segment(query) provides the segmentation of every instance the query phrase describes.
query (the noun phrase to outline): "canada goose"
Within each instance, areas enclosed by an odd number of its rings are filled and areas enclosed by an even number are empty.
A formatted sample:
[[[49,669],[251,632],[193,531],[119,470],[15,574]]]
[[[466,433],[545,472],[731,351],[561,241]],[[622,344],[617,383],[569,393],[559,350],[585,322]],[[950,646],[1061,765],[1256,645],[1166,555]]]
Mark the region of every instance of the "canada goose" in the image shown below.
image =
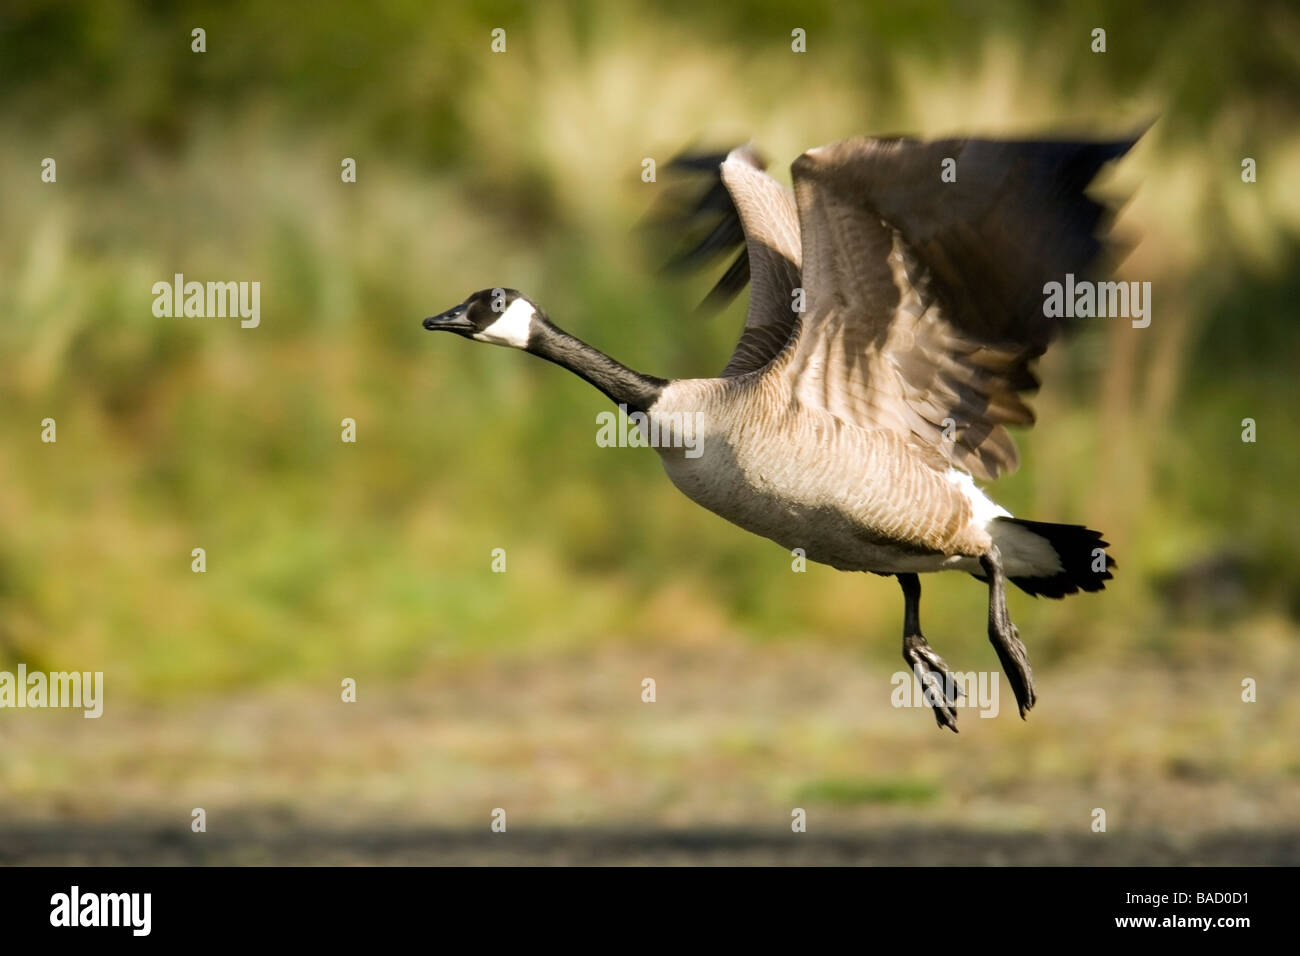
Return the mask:
[[[713,178],[690,218],[698,225],[712,210],[715,227],[679,261],[691,263],[743,242],[743,250],[709,297],[722,300],[753,284],[744,331],[728,364],[717,378],[667,380],[635,372],[557,327],[539,306],[513,289],[482,290],[422,325],[524,350],[568,369],[666,433],[693,415],[700,452],[689,456],[678,442],[660,441],[657,448],[670,480],[692,500],[739,526],[837,569],[897,576],[904,596],[903,656],[927,690],[938,725],[956,731],[956,689],[947,664],[931,648],[919,627],[920,572],[966,571],[988,585],[988,635],[1014,690],[1022,719],[1037,699],[1026,651],[1006,608],[1006,582],[1047,598],[1103,589],[1114,565],[1100,533],[1078,526],[1015,519],[974,484],[1013,471],[1019,459],[1006,427],[1034,422],[1022,395],[1039,385],[1031,366],[1065,324],[1044,308],[1045,285],[1071,275],[1082,278],[1102,269],[1109,247],[1101,236],[1109,210],[1084,194],[1100,167],[1128,152],[1135,137],[1116,142],[856,139],[809,150],[792,164],[793,193],[769,177],[757,152],[746,146],[719,157],[682,159],[677,166],[706,172]]]

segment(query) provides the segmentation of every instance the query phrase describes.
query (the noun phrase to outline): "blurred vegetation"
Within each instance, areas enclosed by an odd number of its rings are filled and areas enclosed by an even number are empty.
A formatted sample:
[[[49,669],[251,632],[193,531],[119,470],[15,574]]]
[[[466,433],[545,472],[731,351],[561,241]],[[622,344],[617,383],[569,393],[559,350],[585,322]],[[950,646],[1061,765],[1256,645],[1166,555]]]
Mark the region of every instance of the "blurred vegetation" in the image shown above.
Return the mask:
[[[666,159],[690,143],[724,147],[754,137],[780,175],[803,148],[857,133],[1068,130],[1110,134],[1158,121],[1104,188],[1127,199],[1118,227],[1135,244],[1123,277],[1153,282],[1153,325],[1102,324],[1046,358],[1037,429],[1019,435],[1025,466],[994,492],[1015,513],[1103,528],[1115,545],[1121,572],[1108,593],[1057,603],[1014,597],[1012,610],[1037,662],[1151,659],[1188,667],[1290,651],[1300,610],[1300,546],[1294,501],[1300,475],[1294,377],[1300,339],[1300,13],[1291,4],[1195,5],[1173,14],[1122,3],[909,5],[787,4],[338,4],[310,11],[270,4],[72,4],[10,0],[0,14],[0,402],[0,664],[105,670],[116,692],[154,697],[235,685],[401,676],[474,655],[547,653],[609,642],[703,642],[722,634],[846,645],[894,662],[901,604],[892,582],[816,568],[795,576],[786,553],[703,512],[672,489],[650,451],[599,449],[592,440],[604,399],[579,380],[527,357],[424,334],[418,321],[485,286],[522,288],[560,324],[631,365],[664,376],[714,375],[735,344],[744,304],[707,323],[689,317],[706,284],[666,281],[636,228],[659,188],[638,180],[643,157]],[[243,331],[235,320],[155,318],[150,285],[179,271],[188,278],[261,281],[261,328]],[[988,667],[981,588],[955,575],[926,585],[926,628],[949,661]],[[854,780],[824,784],[828,800],[918,800],[924,793]],[[808,30],[808,54],[790,53],[792,28]],[[340,183],[341,158],[357,159],[358,183]],[[44,417],[58,420],[58,444],[39,442]],[[343,417],[358,421],[356,445],[338,440]],[[506,548],[509,573],[491,573],[490,551]],[[492,28],[507,29],[507,53],[489,52]],[[1240,181],[1244,156],[1258,160],[1258,183]],[[190,52],[191,28],[207,30],[207,53]],[[1089,51],[1093,27],[1107,29],[1107,53]],[[190,572],[192,548],[207,549],[207,573]],[[57,184],[39,181],[45,156],[57,159]],[[1240,441],[1246,417],[1258,422],[1258,442]]]

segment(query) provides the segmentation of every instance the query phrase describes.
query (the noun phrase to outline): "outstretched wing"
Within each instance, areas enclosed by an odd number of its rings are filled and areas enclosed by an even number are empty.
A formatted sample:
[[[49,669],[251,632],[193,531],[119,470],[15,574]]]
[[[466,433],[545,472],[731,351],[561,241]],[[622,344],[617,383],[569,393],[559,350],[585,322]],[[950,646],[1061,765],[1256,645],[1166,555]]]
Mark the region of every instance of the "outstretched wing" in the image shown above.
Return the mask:
[[[1019,457],[1005,425],[1030,425],[1034,418],[1022,395],[1039,384],[1031,366],[1061,330],[1063,320],[1045,315],[1044,287],[1047,282],[1089,278],[1104,264],[1108,247],[1102,235],[1108,210],[1084,193],[1102,165],[1125,154],[1135,140],[1108,142],[870,139],[846,141],[807,152],[792,165],[802,244],[802,269],[808,307],[792,358],[783,371],[793,379],[797,396],[864,427],[890,428],[979,478],[990,479],[1015,468]]]
[[[765,164],[757,152],[746,145],[723,155],[681,157],[672,164],[675,169],[696,170],[709,176],[708,185],[685,216],[676,216],[677,225],[685,228],[690,241],[685,249],[671,260],[668,268],[681,269],[705,266],[719,256],[740,249],[737,255],[702,304],[706,308],[722,308],[750,282],[751,290],[745,328],[735,350],[722,375],[734,376],[761,369],[787,344],[798,317],[792,307],[795,289],[800,286],[800,257],[799,225],[793,194],[764,172]]]

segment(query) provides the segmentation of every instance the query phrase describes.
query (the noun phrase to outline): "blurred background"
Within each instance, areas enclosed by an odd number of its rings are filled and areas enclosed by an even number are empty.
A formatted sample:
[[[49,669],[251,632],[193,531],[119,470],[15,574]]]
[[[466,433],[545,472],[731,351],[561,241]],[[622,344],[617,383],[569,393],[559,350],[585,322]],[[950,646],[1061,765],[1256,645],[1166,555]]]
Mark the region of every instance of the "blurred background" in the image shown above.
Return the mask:
[[[0,26],[0,669],[104,671],[104,717],[86,721],[78,711],[0,710],[0,862],[625,862],[1247,862],[1299,860],[1300,458],[1294,379],[1300,343],[1300,14],[1292,3],[1194,4],[1175,16],[1124,3],[851,5],[840,2],[337,4],[311,11],[254,2],[75,4],[9,0]],[[701,510],[671,487],[652,452],[595,445],[602,396],[569,374],[525,356],[423,333],[419,320],[486,286],[524,289],[562,326],[640,370],[671,377],[717,374],[738,337],[746,296],[712,320],[691,315],[715,275],[682,282],[658,274],[662,255],[638,229],[665,184],[641,182],[642,160],[755,140],[781,179],[802,149],[859,133],[1120,134],[1155,118],[1151,131],[1098,188],[1125,201],[1116,228],[1133,247],[1120,276],[1154,285],[1150,328],[1103,320],[1045,358],[1036,429],[1017,434],[1024,465],[993,491],[1015,513],[1104,529],[1121,568],[1107,592],[1058,602],[1010,599],[1037,673],[1040,705],[1020,722],[1005,684],[999,719],[963,712],[960,737],[938,733],[928,712],[890,707],[902,609],[895,582],[813,566],[794,575],[788,553]],[[955,670],[993,670],[981,586],[956,574],[926,580],[925,632]],[[172,278],[261,282],[261,323],[154,316],[152,285]],[[510,837],[488,832],[496,807],[507,810]],[[809,834],[790,834],[792,808],[808,810]],[[190,833],[192,808],[207,810],[208,833]],[[57,420],[57,444],[40,442],[42,419]],[[43,158],[57,160],[57,183],[41,182]],[[356,444],[340,441],[342,419],[356,419]],[[1091,832],[1093,808],[1107,810],[1107,833]],[[343,679],[357,681],[357,703],[340,702]],[[356,159],[356,183],[340,182],[343,158]],[[1242,703],[1243,679],[1258,681],[1258,701]],[[643,678],[657,681],[657,702],[641,702]],[[793,29],[806,30],[807,53],[791,52]],[[193,28],[206,30],[206,53],[191,52]]]

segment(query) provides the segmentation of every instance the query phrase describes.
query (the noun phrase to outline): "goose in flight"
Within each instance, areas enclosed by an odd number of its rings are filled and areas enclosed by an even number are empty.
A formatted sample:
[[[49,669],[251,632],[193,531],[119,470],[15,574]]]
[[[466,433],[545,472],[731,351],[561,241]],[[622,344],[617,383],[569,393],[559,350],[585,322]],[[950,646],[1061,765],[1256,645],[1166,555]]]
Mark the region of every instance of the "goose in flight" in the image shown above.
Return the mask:
[[[948,570],[970,573],[988,587],[987,633],[1013,689],[1022,719],[1037,699],[1027,652],[1007,612],[1007,582],[1032,595],[1052,597],[1103,589],[1114,565],[1100,533],[1081,526],[1015,519],[975,485],[1013,471],[1019,460],[1007,427],[1033,424],[1025,394],[1039,385],[1033,367],[1066,322],[1045,309],[1046,284],[1098,275],[1110,257],[1104,233],[1110,210],[1084,193],[1101,167],[1125,154],[1135,141],[1004,141],[977,139],[858,138],[807,151],[792,164],[793,192],[768,175],[753,148],[677,161],[709,182],[688,220],[708,234],[679,260],[690,264],[733,246],[742,250],[709,297],[721,301],[752,285],[744,332],[718,377],[668,380],[634,371],[557,327],[539,305],[511,288],[481,290],[446,312],[424,319],[423,328],[523,350],[573,371],[633,415],[650,434],[670,480],[688,497],[736,525],[835,568],[897,577],[904,597],[902,654],[922,685],[939,727],[956,730],[957,691],[952,673],[920,631],[920,574]],[[690,422],[693,442],[679,440]]]

